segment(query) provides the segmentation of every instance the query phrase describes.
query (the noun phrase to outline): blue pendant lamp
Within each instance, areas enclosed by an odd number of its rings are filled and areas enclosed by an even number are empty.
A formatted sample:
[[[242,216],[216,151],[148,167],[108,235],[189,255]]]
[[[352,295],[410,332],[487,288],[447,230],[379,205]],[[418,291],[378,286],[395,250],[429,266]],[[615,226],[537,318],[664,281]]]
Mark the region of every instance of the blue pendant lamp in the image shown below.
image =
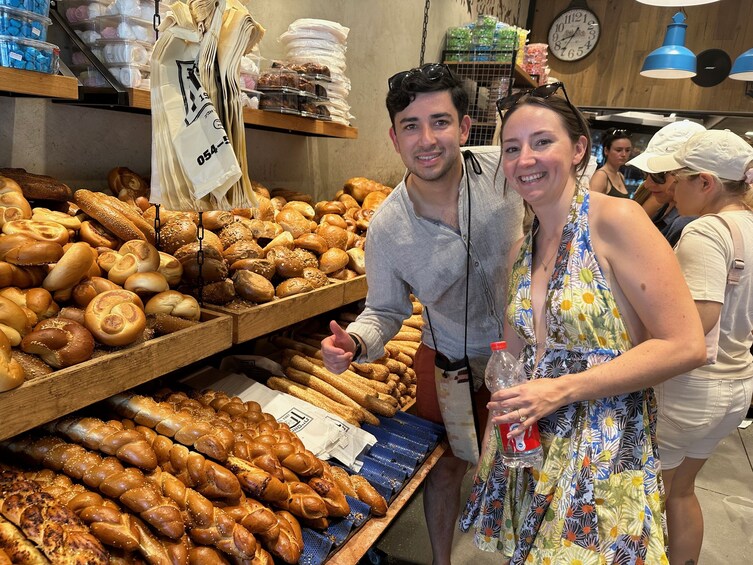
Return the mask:
[[[749,50],[741,54],[735,61],[729,74],[729,78],[736,80],[749,81],[753,81],[753,49],[749,49]]]
[[[672,21],[668,26],[663,45],[649,54],[644,61],[640,74],[650,78],[672,79],[679,78],[689,78],[696,75],[696,56],[690,50],[685,47],[685,38],[687,25],[684,23],[686,19],[684,13],[678,12],[673,16]]]

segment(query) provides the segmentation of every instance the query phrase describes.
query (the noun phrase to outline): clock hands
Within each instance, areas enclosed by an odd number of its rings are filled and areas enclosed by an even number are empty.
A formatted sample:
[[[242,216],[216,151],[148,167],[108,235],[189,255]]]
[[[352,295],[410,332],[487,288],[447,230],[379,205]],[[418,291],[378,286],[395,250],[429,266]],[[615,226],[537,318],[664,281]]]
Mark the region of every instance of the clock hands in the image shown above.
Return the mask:
[[[573,32],[573,33],[562,40],[567,39],[567,42],[564,44],[563,49],[567,48],[567,47],[574,37],[579,34],[580,28],[581,27],[577,27]]]

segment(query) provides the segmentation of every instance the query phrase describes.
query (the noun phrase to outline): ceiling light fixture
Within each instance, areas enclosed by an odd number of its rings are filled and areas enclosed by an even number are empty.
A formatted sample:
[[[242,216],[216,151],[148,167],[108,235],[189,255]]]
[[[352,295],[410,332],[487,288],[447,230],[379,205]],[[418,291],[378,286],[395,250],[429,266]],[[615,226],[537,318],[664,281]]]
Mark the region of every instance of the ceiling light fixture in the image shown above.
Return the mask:
[[[729,76],[730,79],[745,81],[753,81],[753,49],[750,49],[738,56],[732,66]]]
[[[719,0],[638,0],[638,2],[649,5],[665,7],[685,7],[695,5],[699,5],[711,3],[718,1]]]
[[[696,56],[685,45],[685,38],[687,25],[685,15],[681,12],[677,12],[672,18],[672,23],[668,24],[663,45],[650,53],[644,61],[640,74],[647,77],[665,79],[688,78],[696,76]]]

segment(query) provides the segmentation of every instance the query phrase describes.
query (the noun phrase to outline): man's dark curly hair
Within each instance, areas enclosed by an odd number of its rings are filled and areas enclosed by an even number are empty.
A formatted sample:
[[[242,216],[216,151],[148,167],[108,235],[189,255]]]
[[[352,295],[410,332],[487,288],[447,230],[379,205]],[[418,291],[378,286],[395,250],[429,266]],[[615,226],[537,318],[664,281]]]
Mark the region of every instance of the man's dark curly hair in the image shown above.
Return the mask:
[[[396,83],[388,92],[386,99],[386,104],[392,125],[394,128],[394,118],[397,113],[402,111],[412,103],[418,93],[435,92],[449,90],[460,121],[467,114],[469,102],[468,95],[457,76],[445,66],[432,63],[406,71],[404,77],[395,79],[402,73],[398,73],[393,79]],[[426,71],[432,68],[441,70],[427,75]]]

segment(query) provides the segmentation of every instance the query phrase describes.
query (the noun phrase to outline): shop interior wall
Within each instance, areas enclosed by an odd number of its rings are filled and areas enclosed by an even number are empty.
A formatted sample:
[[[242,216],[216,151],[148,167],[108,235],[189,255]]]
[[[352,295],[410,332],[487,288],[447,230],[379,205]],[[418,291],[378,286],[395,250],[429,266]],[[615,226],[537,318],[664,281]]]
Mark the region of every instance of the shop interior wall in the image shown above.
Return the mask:
[[[389,121],[384,104],[387,77],[418,64],[425,4],[422,0],[250,0],[251,13],[267,30],[260,46],[262,56],[269,58],[284,57],[284,51],[277,39],[296,18],[318,18],[336,21],[349,28],[346,74],[353,83],[349,101],[358,131],[358,140],[314,138],[247,129],[248,158],[251,177],[270,187],[282,186],[307,192],[319,199],[330,198],[350,176],[366,176],[392,186],[399,181],[403,172],[402,164],[388,137]],[[23,167],[30,171],[52,175],[76,187],[106,188],[106,174],[113,166],[127,166],[144,175],[150,174],[151,121],[150,116],[52,103],[46,100],[0,97],[0,166]],[[425,62],[440,59],[446,28],[473,20],[477,10],[508,16],[515,10],[524,22],[528,0],[433,0],[431,4]]]
[[[689,79],[671,80],[651,79],[640,76],[639,72],[646,56],[662,44],[667,27],[678,8],[649,6],[633,0],[588,0],[588,5],[598,16],[601,26],[601,36],[595,51],[580,62],[566,63],[549,56],[550,75],[565,82],[570,96],[576,104],[583,106],[745,112],[753,112],[753,98],[745,96],[745,82],[726,79],[717,86],[705,88],[696,85]],[[686,7],[687,21],[686,46],[696,54],[708,49],[722,49],[733,59],[753,46],[753,3],[749,0],[724,0],[710,4]],[[570,0],[538,0],[535,5],[530,42],[546,42],[548,29],[554,17],[569,5]]]

